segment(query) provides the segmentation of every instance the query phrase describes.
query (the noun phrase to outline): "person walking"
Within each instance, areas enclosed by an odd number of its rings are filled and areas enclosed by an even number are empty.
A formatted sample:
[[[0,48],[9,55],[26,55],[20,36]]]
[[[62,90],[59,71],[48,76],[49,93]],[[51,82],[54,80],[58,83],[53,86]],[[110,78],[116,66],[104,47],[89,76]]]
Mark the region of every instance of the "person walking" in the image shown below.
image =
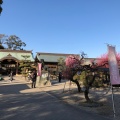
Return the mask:
[[[35,69],[31,74],[32,85],[31,86],[32,88],[36,88],[36,83],[37,73]]]

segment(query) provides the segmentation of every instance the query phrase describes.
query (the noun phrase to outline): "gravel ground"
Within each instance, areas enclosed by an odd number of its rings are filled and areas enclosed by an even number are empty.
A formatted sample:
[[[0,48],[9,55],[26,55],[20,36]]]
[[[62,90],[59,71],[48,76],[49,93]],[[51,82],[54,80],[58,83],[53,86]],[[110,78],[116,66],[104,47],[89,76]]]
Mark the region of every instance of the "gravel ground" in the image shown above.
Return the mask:
[[[114,118],[116,120],[120,120],[120,88],[114,88],[113,90],[114,100],[114,104],[115,108],[113,111],[113,109],[112,92],[110,88],[104,89],[90,89],[90,91],[89,96],[92,101],[95,101],[92,103],[86,103],[84,96],[84,93],[78,93],[77,90],[76,86],[74,84],[71,88],[71,90],[69,90],[69,85],[67,86],[66,84],[66,88],[64,92],[63,91],[63,85],[65,85],[61,83],[61,85],[59,84],[55,84],[58,85],[56,88],[54,86],[50,91],[50,87],[48,91],[47,88],[44,90],[55,96],[70,104],[80,108],[80,109],[84,109],[84,110],[92,112],[96,114],[102,115],[109,118]],[[59,86],[59,90],[58,91],[58,86]],[[115,111],[115,115],[114,113]]]
[[[80,108],[81,109],[85,109],[83,110],[89,111],[93,113],[98,114],[105,116],[109,118],[113,118],[116,120],[120,120],[120,88],[115,88],[113,89],[114,97],[115,115],[116,117],[114,118],[113,105],[112,96],[112,92],[110,88],[104,89],[90,89],[90,93],[89,94],[90,99],[94,101],[94,102],[89,104],[85,102],[84,94],[82,93],[78,93],[75,85],[71,85],[73,86],[69,87],[69,82],[66,82],[66,85],[64,90],[65,81],[61,82],[63,83],[58,83],[58,81],[52,81],[52,85],[36,89],[37,91],[37,92],[42,90],[50,94],[51,94],[56,97],[67,103]],[[15,79],[14,85],[15,83],[17,84],[22,83],[27,84],[30,88],[30,83],[26,82],[28,81],[23,78],[24,77],[17,76],[13,78]],[[9,77],[4,77],[5,81],[7,82],[9,81]],[[1,82],[2,84],[2,81]]]

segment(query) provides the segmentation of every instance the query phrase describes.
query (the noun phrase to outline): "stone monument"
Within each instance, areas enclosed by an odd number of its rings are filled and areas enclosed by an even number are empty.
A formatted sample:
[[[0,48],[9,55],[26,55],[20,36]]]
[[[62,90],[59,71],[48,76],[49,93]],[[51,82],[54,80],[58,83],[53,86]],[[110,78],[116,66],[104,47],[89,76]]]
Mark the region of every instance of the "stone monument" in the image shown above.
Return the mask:
[[[41,75],[42,76],[37,76],[36,87],[40,87],[51,86],[51,83],[49,77],[50,79],[49,74],[49,72],[44,70],[42,70]]]

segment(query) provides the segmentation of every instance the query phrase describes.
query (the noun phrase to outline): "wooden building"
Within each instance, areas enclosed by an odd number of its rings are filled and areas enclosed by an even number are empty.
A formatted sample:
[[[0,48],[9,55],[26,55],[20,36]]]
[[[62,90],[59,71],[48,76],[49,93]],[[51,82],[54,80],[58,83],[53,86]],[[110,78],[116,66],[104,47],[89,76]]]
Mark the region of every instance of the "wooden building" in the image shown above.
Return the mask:
[[[51,53],[37,52],[35,59],[36,62],[39,62],[44,64],[44,67],[46,70],[53,71],[53,73],[54,75],[57,71],[58,73],[58,62],[60,58],[61,58],[65,60],[67,56],[72,55],[74,55],[76,54],[68,54],[55,53]],[[76,56],[77,54],[79,56],[77,53]]]
[[[34,61],[34,60],[33,56],[32,51],[20,50],[12,50],[4,49],[0,49],[0,70],[1,74],[8,74],[8,71],[12,70],[14,73],[14,74],[18,74],[19,70],[18,72],[19,62],[25,60],[32,62],[31,63],[35,62]]]

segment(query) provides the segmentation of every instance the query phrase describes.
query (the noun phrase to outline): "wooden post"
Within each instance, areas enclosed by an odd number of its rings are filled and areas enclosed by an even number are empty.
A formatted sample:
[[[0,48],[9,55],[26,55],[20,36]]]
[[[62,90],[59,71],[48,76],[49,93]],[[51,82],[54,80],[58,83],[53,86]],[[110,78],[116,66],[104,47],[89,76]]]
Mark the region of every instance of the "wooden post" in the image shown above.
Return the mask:
[[[18,61],[16,61],[16,76],[18,73]]]

